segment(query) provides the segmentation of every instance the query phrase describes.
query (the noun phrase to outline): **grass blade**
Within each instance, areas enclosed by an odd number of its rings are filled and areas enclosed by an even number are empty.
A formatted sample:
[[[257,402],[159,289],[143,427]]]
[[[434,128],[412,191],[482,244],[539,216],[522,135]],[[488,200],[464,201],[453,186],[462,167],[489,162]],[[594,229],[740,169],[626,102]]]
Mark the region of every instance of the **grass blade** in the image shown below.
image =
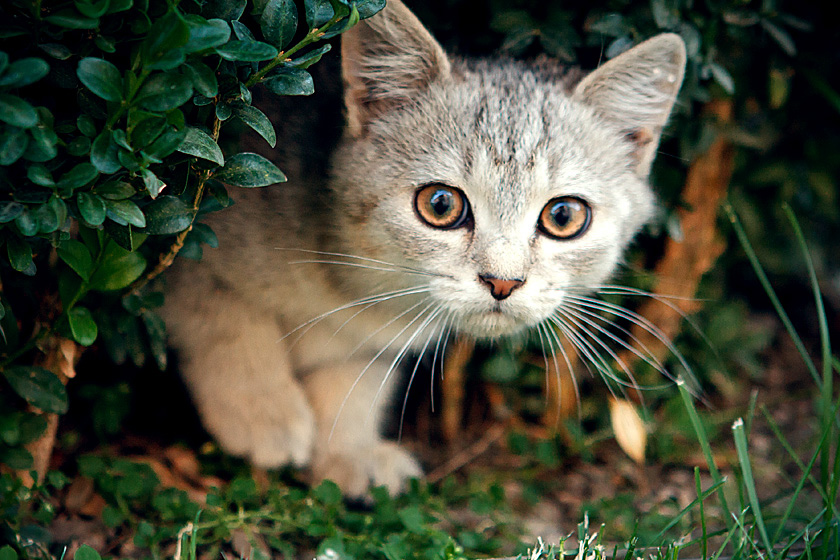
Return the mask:
[[[773,549],[766,528],[758,499],[751,467],[747,446],[747,440],[744,429],[744,424],[742,419],[738,419],[733,424],[732,429],[736,448],[746,488],[756,524],[763,541],[766,551],[771,555]]]
[[[698,493],[698,497],[690,503],[678,513],[674,517],[651,541],[655,543],[659,541],[665,534],[669,530],[679,522],[685,514],[693,508],[699,503],[702,508],[702,503],[705,499],[719,488],[726,480],[721,480],[714,483],[705,491]],[[699,472],[696,468],[696,473],[698,484],[699,486]]]
[[[677,380],[677,384],[679,391],[700,444],[715,485],[726,481],[721,475],[716,465],[707,436],[693,402],[693,399],[686,386],[684,380],[681,378]],[[731,513],[721,485],[718,485],[718,495],[728,527],[732,529]]]
[[[701,559],[706,560],[708,553],[708,537],[703,500],[699,500],[699,510],[701,529]],[[696,491],[698,496],[701,496],[701,489],[702,491],[700,476],[699,467],[695,467],[694,471]]]
[[[800,355],[818,386],[823,385],[815,365],[778,298],[758,259],[756,254],[735,212],[730,204],[725,204],[724,208],[733,226],[735,232],[760,282],[788,333],[791,337]]]

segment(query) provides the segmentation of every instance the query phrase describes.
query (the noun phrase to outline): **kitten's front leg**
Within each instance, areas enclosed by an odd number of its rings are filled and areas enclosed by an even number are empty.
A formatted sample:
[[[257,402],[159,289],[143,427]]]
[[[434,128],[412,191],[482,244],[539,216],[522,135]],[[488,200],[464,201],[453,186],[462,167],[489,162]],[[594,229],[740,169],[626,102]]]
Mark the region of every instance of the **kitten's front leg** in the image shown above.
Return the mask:
[[[287,349],[274,317],[250,306],[228,291],[217,289],[208,296],[199,289],[185,289],[169,298],[165,311],[170,337],[179,351],[181,373],[187,383],[205,426],[227,452],[248,458],[254,465],[268,468],[290,463],[301,466],[309,463],[315,434],[314,416],[301,386],[293,376]]]
[[[386,368],[375,363],[361,376],[368,362],[348,362],[322,368],[306,376],[303,383],[316,417],[318,436],[313,453],[312,465],[313,475],[316,480],[329,479],[335,481],[346,495],[358,497],[364,495],[369,487],[385,485],[392,494],[403,490],[407,479],[422,476],[422,469],[412,456],[393,442],[384,441],[379,434],[382,411],[391,400],[396,372],[382,384],[387,372]]]

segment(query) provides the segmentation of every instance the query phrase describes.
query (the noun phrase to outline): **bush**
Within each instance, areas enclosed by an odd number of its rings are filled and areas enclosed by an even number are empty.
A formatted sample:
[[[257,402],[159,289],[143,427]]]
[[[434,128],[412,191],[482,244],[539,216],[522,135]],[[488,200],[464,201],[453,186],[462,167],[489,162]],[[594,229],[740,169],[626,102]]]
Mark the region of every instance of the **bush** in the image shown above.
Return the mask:
[[[282,170],[255,153],[224,153],[218,143],[229,122],[240,121],[257,132],[273,148],[277,139],[270,119],[252,104],[252,89],[259,83],[277,95],[310,95],[314,86],[308,70],[331,46],[311,46],[338,34],[381,9],[385,0],[305,0],[301,20],[294,0],[217,0],[174,3],[143,0],[89,0],[32,2],[14,0],[1,6],[3,50],[0,54],[0,230],[2,293],[0,304],[0,461],[15,469],[31,469],[34,457],[22,446],[39,438],[46,428],[45,413],[65,413],[68,401],[59,370],[70,375],[76,350],[100,340],[117,362],[143,362],[148,356],[165,365],[165,326],[155,311],[164,297],[147,287],[180,253],[200,257],[201,244],[217,245],[212,229],[196,222],[205,213],[223,209],[230,204],[225,185],[252,189],[284,181]]]

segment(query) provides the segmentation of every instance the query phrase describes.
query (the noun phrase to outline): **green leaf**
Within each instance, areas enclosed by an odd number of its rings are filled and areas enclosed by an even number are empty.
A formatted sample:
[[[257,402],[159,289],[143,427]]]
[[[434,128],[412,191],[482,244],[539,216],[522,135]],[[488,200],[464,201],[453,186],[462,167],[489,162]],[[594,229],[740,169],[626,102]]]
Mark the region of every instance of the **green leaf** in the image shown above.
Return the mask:
[[[202,223],[193,223],[193,229],[190,231],[189,238],[198,242],[206,244],[213,248],[217,248],[219,244],[218,238],[215,233],[209,225]]]
[[[724,67],[717,63],[709,63],[709,69],[717,82],[728,94],[732,95],[735,90],[735,85],[734,80],[729,72]]]
[[[8,467],[12,469],[26,471],[32,468],[34,460],[32,454],[24,448],[17,447],[13,448],[0,448],[0,461]]]
[[[310,29],[321,26],[332,18],[334,11],[330,0],[304,0],[304,6],[305,18]]]
[[[94,29],[99,26],[99,22],[98,18],[91,18],[83,16],[71,9],[65,9],[44,18],[48,22],[61,27],[72,29]]]
[[[386,0],[356,0],[355,5],[358,11],[360,19],[366,19],[374,15],[383,9],[386,4]]]
[[[64,241],[58,248],[57,253],[59,258],[63,261],[85,281],[89,279],[92,272],[93,260],[89,251],[85,245],[79,241],[72,239]]]
[[[73,156],[80,157],[86,156],[89,154],[91,147],[91,140],[85,136],[78,136],[69,142],[66,147],[67,153]]]
[[[90,18],[99,18],[107,13],[108,9],[110,6],[110,0],[101,0],[98,2],[93,2],[86,0],[73,0],[77,10],[83,15]]]
[[[196,15],[190,15],[186,17],[189,28],[189,39],[184,48],[189,53],[217,47],[227,43],[231,35],[231,29],[229,24],[225,21],[221,19],[212,19],[208,20]]]
[[[296,6],[294,0],[268,0],[260,17],[260,27],[266,40],[275,46],[279,49],[284,48],[292,39],[298,26],[298,15]]]
[[[113,140],[111,132],[107,130],[103,130],[92,143],[90,155],[90,160],[94,167],[100,172],[104,174],[113,174],[123,167],[118,158],[119,149],[117,145]]]
[[[218,82],[213,70],[203,63],[195,61],[189,63],[184,66],[184,70],[191,80],[194,88],[199,94],[209,98],[215,97],[218,93]]]
[[[284,68],[281,72],[266,79],[264,83],[269,90],[278,95],[311,95],[314,91],[314,83],[310,74],[305,70],[294,68]]]
[[[229,158],[223,168],[215,173],[214,178],[228,184],[241,187],[260,187],[286,181],[285,175],[271,162],[259,154],[245,152],[237,154]]]
[[[232,21],[231,25],[234,31],[236,38],[243,41],[256,41],[255,37],[248,27],[240,21]]]
[[[130,134],[130,145],[143,149],[150,144],[162,134],[167,125],[166,120],[163,116],[152,114],[145,114],[149,117],[141,120],[134,126]]]
[[[147,169],[141,170],[141,175],[144,181],[144,185],[152,198],[156,198],[166,185],[163,181],[158,178],[153,172]]]
[[[109,220],[104,223],[103,227],[106,234],[112,238],[119,246],[129,251],[136,251],[142,244],[148,236],[142,232],[142,228],[138,228],[130,225],[123,226]]]
[[[122,99],[122,77],[118,68],[113,64],[101,58],[87,57],[80,60],[76,72],[79,79],[89,90],[99,97],[108,101],[117,102]]]
[[[128,251],[114,242],[107,244],[100,259],[100,264],[91,276],[89,286],[91,290],[109,291],[120,290],[128,286],[142,274],[146,266],[146,260],[140,253]]]
[[[25,210],[25,206],[18,202],[14,201],[0,201],[0,224],[7,223],[14,220]]]
[[[7,126],[0,138],[0,165],[5,166],[13,165],[26,151],[29,144],[29,137],[26,133],[27,130],[11,126]]]
[[[335,482],[328,480],[324,480],[315,488],[312,491],[313,496],[322,503],[328,505],[336,505],[340,503],[342,499],[342,494],[340,489]]]
[[[34,107],[26,101],[16,96],[5,94],[0,94],[0,120],[15,126],[22,128],[30,128],[35,126],[38,122],[38,115]]]
[[[115,42],[113,38],[101,35],[97,35],[94,40],[97,47],[104,52],[108,53],[112,53],[116,52]]]
[[[37,218],[39,226],[39,233],[49,234],[57,230],[65,221],[67,217],[67,211],[65,203],[59,197],[52,197],[47,203],[42,205],[36,210],[35,214]]]
[[[148,33],[141,47],[144,64],[154,67],[155,64],[163,60],[170,61],[173,52],[186,44],[190,38],[190,29],[176,8],[171,8],[167,13],[155,21]],[[166,65],[167,68],[172,68],[178,64]],[[183,52],[179,58],[183,61]],[[174,58],[178,59],[180,55],[176,54]]]
[[[143,311],[141,316],[147,332],[149,342],[149,346],[160,370],[165,370],[167,363],[167,355],[166,332],[165,323],[161,317],[154,313],[149,311]]]
[[[44,60],[37,58],[25,58],[14,62],[9,65],[5,73],[0,76],[0,86],[7,86],[17,88],[26,86],[38,81],[44,77],[49,73],[49,66]]]
[[[88,545],[81,545],[76,551],[74,556],[74,560],[101,560],[99,553]]]
[[[151,111],[167,111],[180,106],[191,98],[193,91],[192,84],[189,78],[179,73],[173,72],[163,72],[152,75],[138,92],[136,101],[142,107]]]
[[[32,250],[30,244],[26,241],[16,236],[11,236],[6,240],[7,253],[9,262],[16,271],[23,272],[28,269],[33,262],[32,257]]]
[[[77,196],[77,203],[82,219],[92,226],[96,226],[100,225],[105,221],[106,215],[106,207],[104,201],[97,195],[85,192],[80,192]]]
[[[96,194],[106,199],[115,200],[122,200],[130,197],[136,194],[136,188],[131,184],[125,181],[119,180],[112,180],[103,184],[95,186],[94,191]]]
[[[15,223],[20,231],[25,236],[35,236],[38,232],[39,226],[36,214],[33,210],[27,208],[15,219]]]
[[[187,131],[185,128],[177,129],[170,127],[150,145],[142,151],[151,158],[161,159],[176,151],[183,142],[187,135]]]
[[[137,227],[146,227],[146,222],[143,213],[135,203],[129,200],[105,200],[106,214],[108,218],[121,225],[126,225],[130,224]]]
[[[263,112],[252,106],[238,103],[232,106],[233,113],[247,125],[263,137],[273,149],[276,144],[276,132],[271,122]]]
[[[797,51],[795,43],[789,34],[783,29],[768,19],[762,17],[760,24],[767,32],[789,56],[795,56]]]
[[[44,166],[40,164],[31,164],[27,171],[27,178],[34,183],[38,185],[47,187],[55,185],[51,172]]]
[[[57,184],[58,188],[72,190],[86,185],[94,181],[99,176],[99,172],[95,166],[87,162],[83,162],[75,166],[70,170],[61,176]]]
[[[9,384],[15,392],[33,406],[45,412],[61,414],[67,412],[67,393],[64,385],[56,375],[47,369],[33,366],[12,366],[4,369],[3,374]]]
[[[96,339],[98,332],[97,325],[92,316],[90,310],[81,306],[74,306],[67,315],[70,330],[74,340],[83,346],[90,346]]]
[[[215,49],[217,54],[227,60],[234,61],[255,62],[269,60],[277,56],[278,52],[276,48],[269,44],[258,41],[242,41],[232,40],[223,46]]]
[[[219,18],[226,21],[238,20],[243,14],[247,4],[247,0],[208,0],[203,7],[203,14],[209,18]]]
[[[16,551],[9,545],[4,545],[0,550],[0,560],[18,560],[18,556]]]
[[[47,427],[47,421],[43,416],[29,413],[22,416],[19,421],[19,443],[24,444],[31,443],[40,437],[45,431]]]
[[[162,196],[148,205],[144,208],[147,223],[145,233],[156,235],[166,235],[178,233],[188,228],[192,223],[194,212],[181,200],[174,196]]]
[[[35,127],[28,129],[31,139],[22,157],[31,161],[40,162],[48,161],[56,157],[58,153],[57,148],[58,138],[54,131],[40,127]]]
[[[110,14],[128,10],[133,6],[133,0],[111,0],[108,12]]]
[[[177,151],[190,155],[211,161],[221,166],[225,165],[225,160],[222,152],[217,143],[206,133],[199,129],[192,127],[188,127],[186,137]]]

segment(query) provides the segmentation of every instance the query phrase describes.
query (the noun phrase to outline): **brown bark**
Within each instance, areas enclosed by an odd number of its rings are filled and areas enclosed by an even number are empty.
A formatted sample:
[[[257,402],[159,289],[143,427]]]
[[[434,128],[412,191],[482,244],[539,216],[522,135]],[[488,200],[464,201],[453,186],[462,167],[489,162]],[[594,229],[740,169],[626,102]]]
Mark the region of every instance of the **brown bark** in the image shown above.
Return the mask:
[[[37,365],[54,372],[65,385],[70,378],[75,377],[75,365],[81,353],[81,347],[72,341],[55,336],[49,336],[42,344],[43,356]],[[18,476],[29,486],[36,482],[40,484],[43,480],[49,468],[49,464],[55,442],[59,419],[58,414],[50,413],[45,415],[47,422],[47,427],[44,433],[36,440],[25,446],[34,458],[32,470],[18,472]],[[30,473],[33,469],[37,473],[34,480]],[[36,413],[41,411],[33,409]]]

